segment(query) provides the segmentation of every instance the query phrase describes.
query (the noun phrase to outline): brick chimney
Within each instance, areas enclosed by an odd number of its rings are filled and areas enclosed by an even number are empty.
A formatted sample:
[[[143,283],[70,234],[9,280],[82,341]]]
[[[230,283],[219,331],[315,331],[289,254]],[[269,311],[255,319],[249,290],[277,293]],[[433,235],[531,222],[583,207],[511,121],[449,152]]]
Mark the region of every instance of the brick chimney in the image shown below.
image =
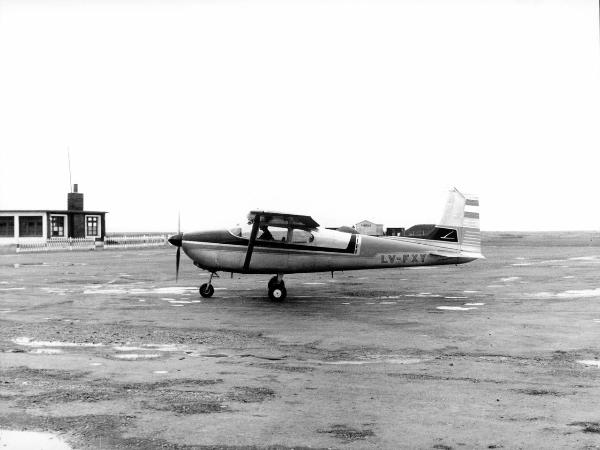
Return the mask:
[[[73,184],[73,192],[68,193],[68,210],[84,211],[83,193],[78,193],[78,184]]]

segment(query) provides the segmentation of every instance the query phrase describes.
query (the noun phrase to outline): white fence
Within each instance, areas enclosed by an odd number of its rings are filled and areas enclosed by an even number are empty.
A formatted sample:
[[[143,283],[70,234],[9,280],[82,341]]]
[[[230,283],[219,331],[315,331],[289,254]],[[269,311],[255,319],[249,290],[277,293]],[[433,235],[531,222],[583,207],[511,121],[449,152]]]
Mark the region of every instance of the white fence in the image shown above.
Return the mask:
[[[63,239],[50,239],[43,241],[26,242],[17,244],[17,253],[28,252],[76,250],[94,250],[96,245],[95,240],[93,239],[77,238],[65,238]]]
[[[104,246],[106,248],[133,248],[154,247],[163,246],[168,244],[168,235],[164,234],[160,234],[158,235],[141,235],[125,236],[127,235],[119,236],[109,236],[105,237]]]
[[[93,239],[79,238],[75,238],[49,239],[45,241],[21,243],[17,245],[17,253],[26,252],[68,251],[106,249],[121,249],[134,248],[157,247],[168,245],[168,235],[164,234],[156,235],[134,235],[130,236],[124,235],[114,236],[106,236],[104,242]]]

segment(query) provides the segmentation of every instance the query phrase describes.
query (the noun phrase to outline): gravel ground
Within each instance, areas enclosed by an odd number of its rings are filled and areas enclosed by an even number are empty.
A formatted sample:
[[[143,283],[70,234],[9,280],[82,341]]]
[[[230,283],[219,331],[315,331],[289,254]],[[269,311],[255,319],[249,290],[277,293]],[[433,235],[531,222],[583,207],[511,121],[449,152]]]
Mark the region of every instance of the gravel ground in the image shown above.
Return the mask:
[[[215,297],[203,300],[196,288],[208,278],[184,257],[178,285],[174,281],[174,252],[172,248],[0,255],[0,429],[53,432],[75,448],[218,448],[351,448],[600,448],[600,346],[600,237],[598,233],[528,234],[486,234],[483,246],[487,260],[459,266],[336,273],[285,276],[288,298],[282,303],[270,302],[266,295],[267,276],[222,276],[214,281]]]

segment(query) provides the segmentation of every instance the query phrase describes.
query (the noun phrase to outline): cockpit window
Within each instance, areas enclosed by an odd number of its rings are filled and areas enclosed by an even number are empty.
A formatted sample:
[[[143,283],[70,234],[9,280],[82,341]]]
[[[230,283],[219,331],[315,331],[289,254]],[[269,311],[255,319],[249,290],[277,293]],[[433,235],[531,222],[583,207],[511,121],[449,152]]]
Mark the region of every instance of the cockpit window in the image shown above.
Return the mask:
[[[287,228],[276,227],[272,226],[261,225],[257,233],[257,241],[273,241],[285,243],[289,243],[288,240],[289,235]],[[311,244],[314,240],[314,236],[311,232],[300,229],[292,229],[291,242],[293,244]],[[253,226],[249,225],[244,227],[234,227],[228,230],[234,235],[241,238],[250,239]]]
[[[310,232],[303,230],[298,229],[294,229],[293,233],[292,242],[292,243],[297,244],[305,244],[310,243],[314,240],[314,236]]]

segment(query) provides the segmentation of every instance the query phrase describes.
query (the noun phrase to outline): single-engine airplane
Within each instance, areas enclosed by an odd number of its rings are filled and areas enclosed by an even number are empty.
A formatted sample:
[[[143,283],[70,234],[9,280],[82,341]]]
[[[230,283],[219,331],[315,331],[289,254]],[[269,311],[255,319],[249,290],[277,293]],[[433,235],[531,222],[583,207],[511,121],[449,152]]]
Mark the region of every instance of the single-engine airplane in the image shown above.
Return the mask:
[[[377,237],[358,234],[355,230],[344,227],[344,231],[321,228],[310,216],[268,211],[251,211],[248,215],[248,226],[228,229],[183,233],[179,232],[168,239],[171,244],[177,247],[176,260],[176,277],[178,277],[181,248],[196,266],[210,272],[209,280],[198,289],[202,297],[211,297],[214,293],[212,278],[218,271],[249,274],[275,274],[268,283],[268,295],[273,300],[283,300],[287,294],[283,278],[284,274],[319,272],[328,272],[363,269],[374,269],[437,265],[460,264],[483,258],[479,226],[479,202],[477,197],[464,195],[456,189],[451,189],[444,212],[439,224],[427,235],[422,237]]]

